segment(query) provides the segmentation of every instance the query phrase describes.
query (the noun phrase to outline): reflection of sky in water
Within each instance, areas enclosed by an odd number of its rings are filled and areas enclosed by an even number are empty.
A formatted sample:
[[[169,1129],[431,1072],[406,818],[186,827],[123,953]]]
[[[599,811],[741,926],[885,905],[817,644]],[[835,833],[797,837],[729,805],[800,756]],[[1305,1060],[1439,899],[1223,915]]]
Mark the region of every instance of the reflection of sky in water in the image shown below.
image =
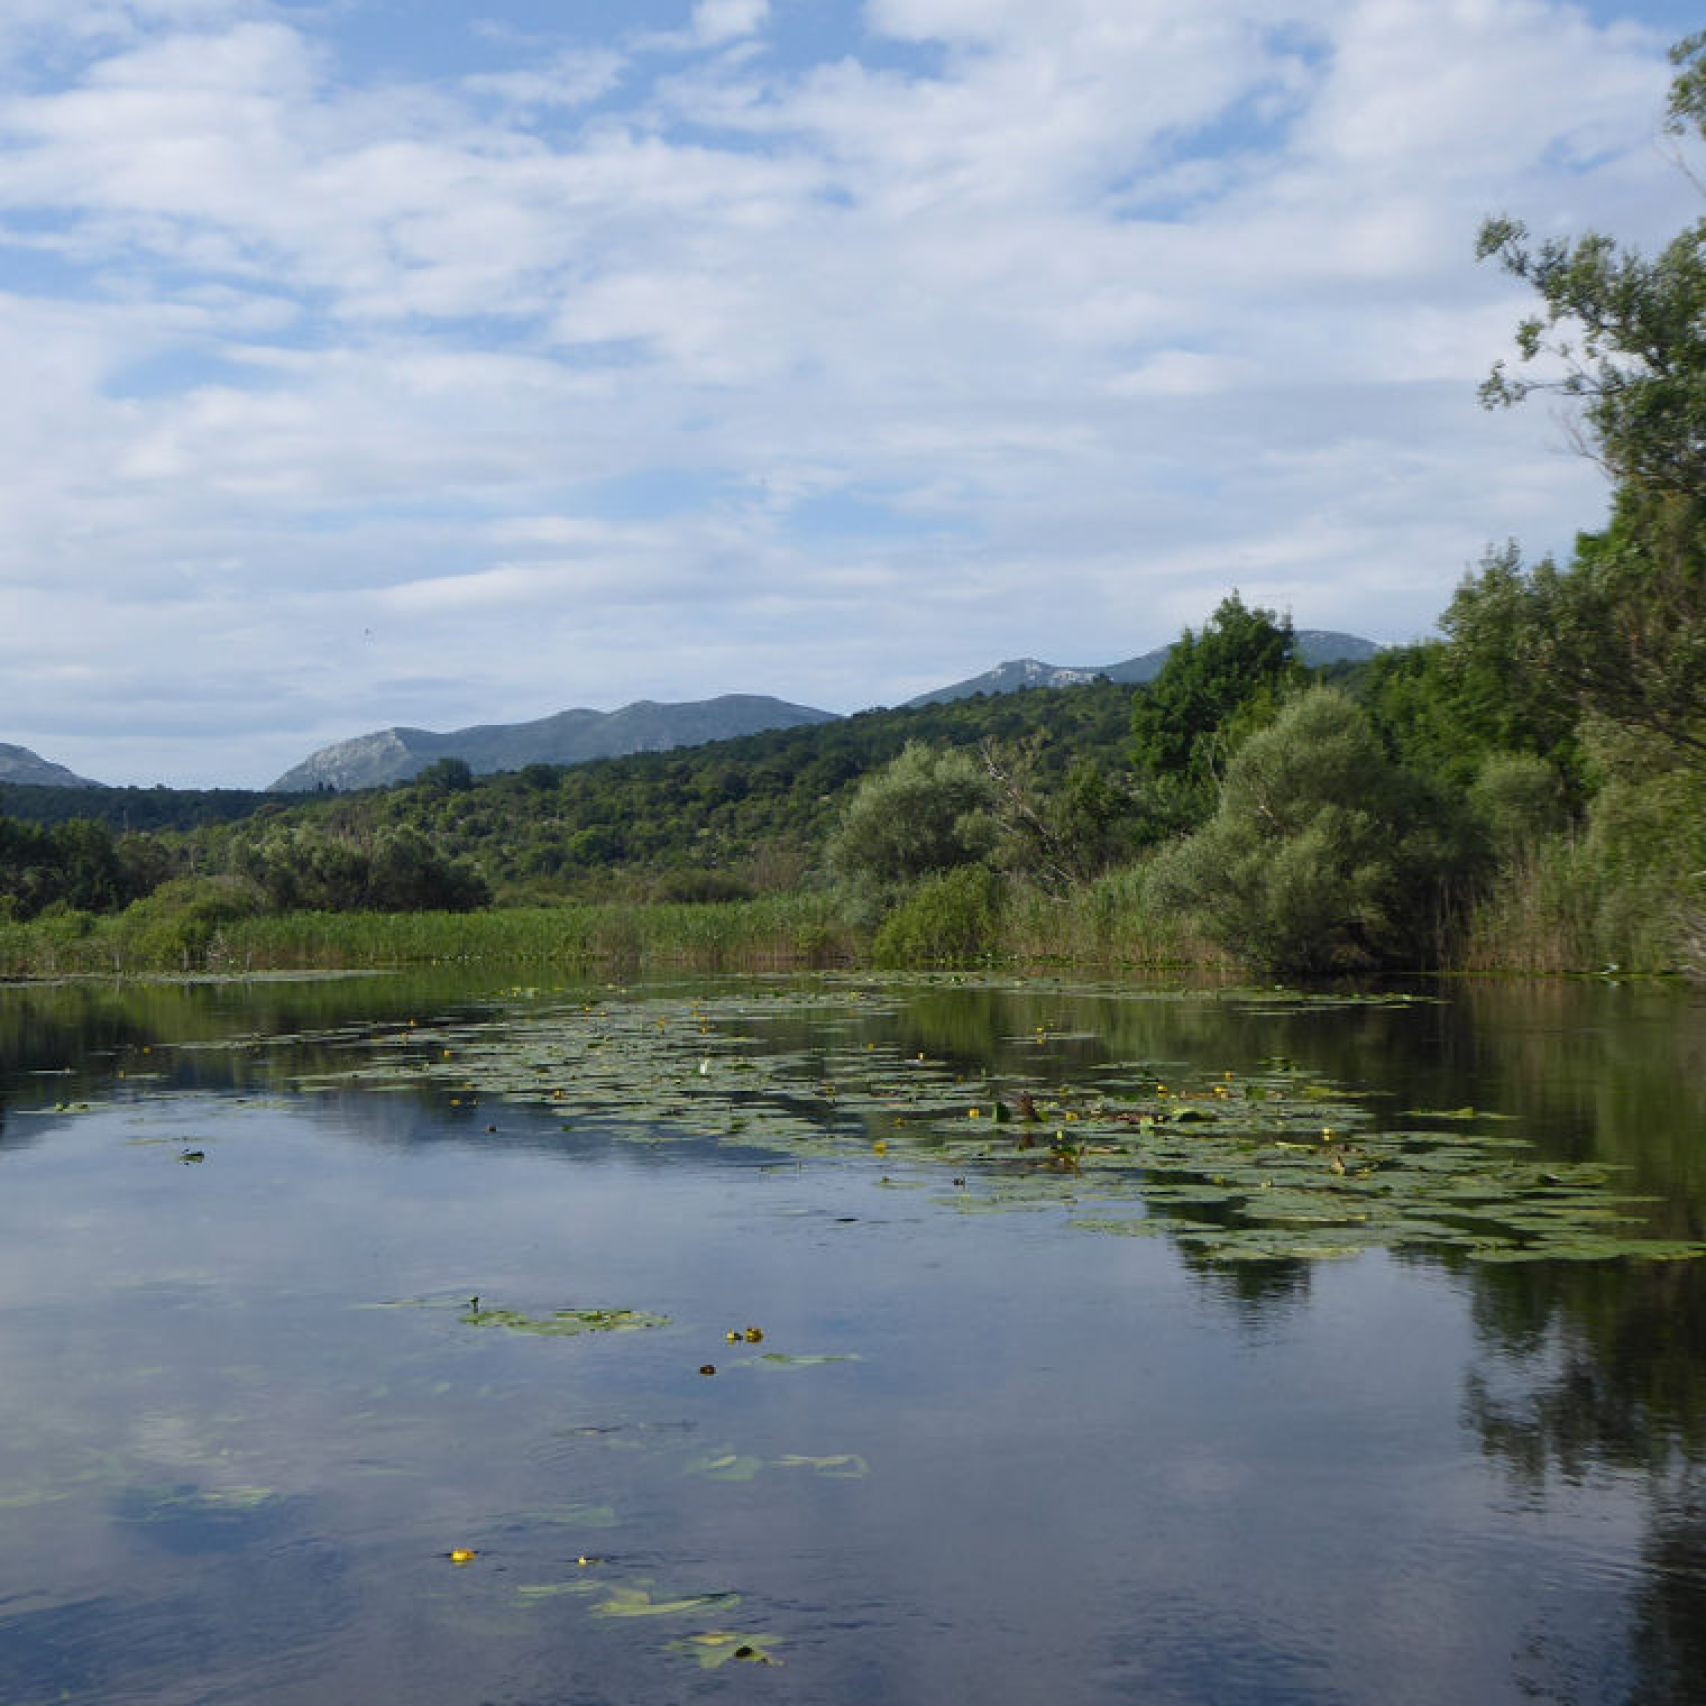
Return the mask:
[[[1073,1232],[1060,1212],[960,1217],[927,1192],[884,1189],[865,1160],[778,1168],[693,1147],[638,1151],[560,1132],[556,1120],[508,1108],[453,1128],[409,1097],[330,1098],[295,1110],[191,1094],[64,1118],[17,1116],[35,1140],[0,1154],[0,1699],[664,1700],[757,1687],[789,1700],[1480,1701],[1624,1698],[1635,1684],[1630,1644],[1652,1511],[1675,1493],[1591,1438],[1572,1475],[1523,1476],[1490,1444],[1467,1396],[1479,1380],[1517,1425],[1560,1370],[1560,1335],[1543,1314],[1531,1342],[1495,1323],[1546,1282],[1367,1255],[1271,1294],[1191,1272],[1167,1243]],[[468,1325],[462,1306],[472,1295],[528,1313],[600,1304],[669,1314],[668,1329],[553,1340]],[[632,1622],[591,1616],[598,1593],[524,1597],[519,1588],[648,1580],[659,1597],[734,1590],[739,1608]],[[664,1644],[694,1629],[723,1626],[781,1635],[786,1671],[700,1673]],[[740,1364],[766,1351],[852,1355],[860,1360],[784,1371]],[[851,1453],[870,1474],[843,1479],[780,1459]],[[761,1463],[745,1482],[694,1471],[729,1453]],[[726,1346],[724,1328],[762,1323],[762,1347]],[[1646,1280],[1600,1276],[1603,1307]],[[455,1570],[443,1553],[477,1546],[477,1564]]]

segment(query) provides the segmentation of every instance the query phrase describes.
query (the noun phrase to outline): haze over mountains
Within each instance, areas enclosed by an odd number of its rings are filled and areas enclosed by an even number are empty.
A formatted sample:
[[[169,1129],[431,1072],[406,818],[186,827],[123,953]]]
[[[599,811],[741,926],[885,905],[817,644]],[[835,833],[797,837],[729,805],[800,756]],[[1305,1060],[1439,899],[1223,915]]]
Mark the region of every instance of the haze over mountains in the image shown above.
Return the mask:
[[[463,759],[477,775],[512,770],[534,763],[569,765],[635,753],[698,745],[752,734],[838,720],[838,714],[762,695],[730,694],[702,701],[669,703],[641,700],[609,713],[577,708],[525,723],[477,725],[444,733],[402,726],[375,731],[321,748],[270,784],[272,792],[351,791],[407,780],[441,758]],[[913,697],[906,707],[945,703],[982,693],[999,694],[1037,687],[1069,687],[1102,678],[1134,685],[1155,679],[1174,647],[1169,644],[1120,662],[1102,666],[1057,666],[1034,659],[1010,660],[980,675]],[[20,746],[0,744],[0,782],[69,787],[103,787]],[[1311,667],[1371,659],[1380,648],[1364,638],[1336,631],[1298,630],[1295,634],[1299,658]]]

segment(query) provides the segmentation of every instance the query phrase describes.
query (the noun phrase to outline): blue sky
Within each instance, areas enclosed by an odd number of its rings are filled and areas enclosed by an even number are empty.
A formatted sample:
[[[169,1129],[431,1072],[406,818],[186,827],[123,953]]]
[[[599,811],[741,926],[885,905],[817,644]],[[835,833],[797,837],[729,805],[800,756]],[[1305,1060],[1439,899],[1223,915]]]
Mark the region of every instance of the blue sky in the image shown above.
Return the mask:
[[[1700,194],[1660,136],[1668,43],[1691,25],[1683,5],[1531,0],[677,0],[5,0],[0,13],[0,736],[111,782],[260,785],[325,742],[395,723],[447,726],[746,690],[845,711],[898,699],[1022,654],[1070,664],[1114,662],[1171,638],[1234,587],[1296,620],[1398,642],[1424,634],[1486,545],[1514,536],[1536,555],[1602,519],[1606,490],[1546,407],[1488,417],[1474,395],[1525,303],[1472,253],[1480,217],[1509,210],[1547,233],[1601,228],[1650,246],[1700,214]]]

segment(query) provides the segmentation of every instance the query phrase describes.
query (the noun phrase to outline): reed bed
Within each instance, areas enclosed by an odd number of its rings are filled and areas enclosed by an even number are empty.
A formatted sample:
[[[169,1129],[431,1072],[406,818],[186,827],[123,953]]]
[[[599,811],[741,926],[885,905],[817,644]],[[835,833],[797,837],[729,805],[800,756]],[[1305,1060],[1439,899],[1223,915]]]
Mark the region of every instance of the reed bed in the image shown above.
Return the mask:
[[[625,969],[678,967],[704,971],[818,968],[854,962],[855,939],[825,896],[795,895],[711,905],[583,905],[460,913],[297,913],[237,919],[206,930],[140,930],[124,918],[46,918],[26,924],[0,923],[0,977],[42,977],[363,969],[451,963],[583,963]]]
[[[1218,971],[1237,969],[1233,958],[1201,934],[1188,918],[1155,907],[1146,899],[1143,867],[1114,871],[1059,897],[1034,888],[1019,888],[1010,896],[1000,923],[999,956],[1025,965],[1065,964],[1096,970],[1166,970],[1187,967]]]

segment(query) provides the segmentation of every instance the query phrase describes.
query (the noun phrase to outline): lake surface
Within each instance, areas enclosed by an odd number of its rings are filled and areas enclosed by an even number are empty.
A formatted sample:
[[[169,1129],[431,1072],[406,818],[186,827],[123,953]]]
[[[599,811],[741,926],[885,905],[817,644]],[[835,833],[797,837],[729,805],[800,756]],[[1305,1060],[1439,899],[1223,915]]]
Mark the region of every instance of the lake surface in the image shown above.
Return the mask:
[[[1600,985],[1470,986],[1371,1002],[1017,982],[738,979],[648,988],[486,989],[462,979],[377,978],[0,992],[0,1706],[40,1702],[1037,1702],[1698,1702],[1706,1698],[1706,1260],[1662,1259],[1706,1235],[1706,1002],[1671,990]]]

